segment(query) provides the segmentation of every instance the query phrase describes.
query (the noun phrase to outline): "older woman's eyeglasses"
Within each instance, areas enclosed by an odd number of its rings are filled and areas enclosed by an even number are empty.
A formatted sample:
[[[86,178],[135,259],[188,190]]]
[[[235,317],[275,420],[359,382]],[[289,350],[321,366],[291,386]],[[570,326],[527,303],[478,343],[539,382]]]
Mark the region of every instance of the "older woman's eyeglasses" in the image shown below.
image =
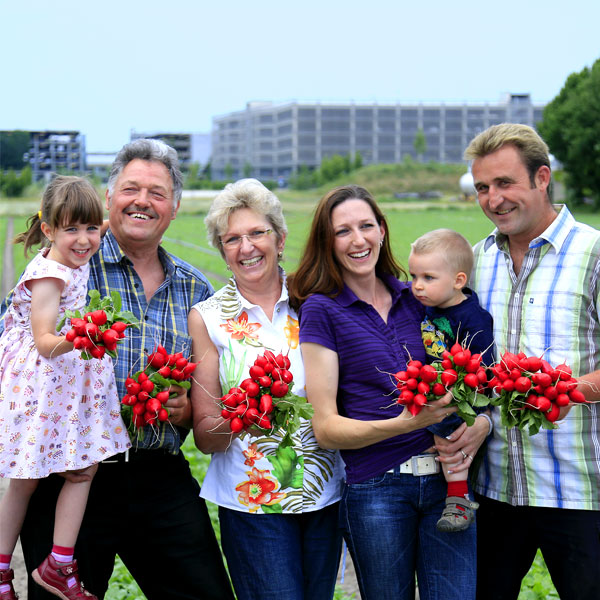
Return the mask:
[[[226,238],[221,240],[220,243],[226,248],[232,249],[240,247],[242,242],[242,239],[245,238],[254,245],[264,239],[268,235],[274,231],[271,229],[266,229],[264,230],[255,230],[250,233],[237,236],[230,236]]]

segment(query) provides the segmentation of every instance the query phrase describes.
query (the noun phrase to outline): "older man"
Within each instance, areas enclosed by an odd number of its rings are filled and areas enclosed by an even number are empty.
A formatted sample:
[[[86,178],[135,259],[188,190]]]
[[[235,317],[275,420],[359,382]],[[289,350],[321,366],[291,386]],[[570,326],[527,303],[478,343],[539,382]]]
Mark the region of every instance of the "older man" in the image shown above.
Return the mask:
[[[184,391],[168,402],[171,423],[161,424],[158,432],[148,427],[138,436],[129,452],[101,464],[92,485],[88,506],[76,550],[82,579],[89,590],[100,597],[105,595],[117,553],[149,599],[227,599],[233,596],[206,506],[180,448],[191,424],[191,404]],[[161,238],[178,212],[183,180],[175,150],[156,140],[137,140],[124,146],[117,156],[110,175],[106,199],[109,216],[109,229],[98,252],[91,260],[90,289],[97,289],[103,297],[116,289],[121,295],[124,309],[133,312],[140,321],[140,329],[129,332],[115,365],[116,378],[121,396],[125,394],[125,378],[145,364],[145,355],[161,343],[169,353],[192,351],[187,329],[187,316],[191,306],[212,294],[211,286],[198,270],[165,251],[160,245]],[[48,554],[51,543],[54,500],[49,500],[61,484],[50,479],[43,481],[31,502],[21,537],[29,573]],[[29,586],[29,598],[51,598],[49,594],[33,584]]]
[[[473,178],[481,208],[497,228],[487,238],[476,245],[472,283],[483,306],[493,314],[497,349],[542,356],[553,365],[568,363],[579,378],[579,388],[590,401],[599,399],[600,337],[600,232],[576,221],[565,206],[557,213],[550,199],[551,172],[547,146],[534,130],[524,125],[504,124],[491,127],[473,139],[465,151],[465,158],[472,161]],[[600,463],[600,415],[596,404],[573,407],[555,430],[543,430],[534,436],[501,426],[498,411],[493,411],[494,428],[475,488],[481,505],[478,515],[478,599],[517,599],[521,583],[540,548],[561,599],[596,600],[600,597]]]

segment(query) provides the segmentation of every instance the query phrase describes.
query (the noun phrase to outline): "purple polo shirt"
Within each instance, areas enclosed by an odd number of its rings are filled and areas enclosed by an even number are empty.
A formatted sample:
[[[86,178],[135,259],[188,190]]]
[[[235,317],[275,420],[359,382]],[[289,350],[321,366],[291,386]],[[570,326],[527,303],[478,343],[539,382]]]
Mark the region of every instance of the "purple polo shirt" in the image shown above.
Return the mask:
[[[339,414],[359,420],[377,420],[397,416],[404,408],[394,403],[398,393],[393,379],[386,373],[394,373],[405,368],[406,362],[412,358],[425,362],[425,353],[422,341],[420,325],[425,313],[424,308],[414,297],[408,284],[389,276],[382,277],[392,295],[392,306],[386,324],[372,306],[362,301],[346,286],[340,295],[333,299],[320,294],[311,295],[300,308],[300,343],[309,342],[321,345],[336,352],[339,359],[339,380],[337,403]],[[359,483],[381,474],[432,446],[433,438],[427,430],[421,429],[410,433],[396,436],[360,449],[340,451],[346,465],[347,483]]]

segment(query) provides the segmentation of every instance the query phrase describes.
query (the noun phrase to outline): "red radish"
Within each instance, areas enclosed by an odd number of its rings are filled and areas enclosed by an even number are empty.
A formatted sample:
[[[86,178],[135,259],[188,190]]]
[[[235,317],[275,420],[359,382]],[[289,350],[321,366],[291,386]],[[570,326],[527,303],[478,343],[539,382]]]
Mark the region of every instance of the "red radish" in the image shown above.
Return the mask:
[[[188,365],[188,361],[186,358],[182,357],[176,360],[175,367],[178,369],[182,371]]]
[[[238,433],[242,431],[243,427],[244,427],[242,419],[238,417],[233,417],[229,422],[231,431],[234,433]]]
[[[95,346],[90,349],[89,352],[92,357],[98,359],[102,359],[105,354],[106,350],[107,349],[103,346]]]
[[[572,402],[577,403],[586,403],[587,401],[584,394],[580,391],[576,389],[574,389],[569,392],[569,397]]]
[[[157,416],[158,420],[162,422],[166,422],[168,419],[169,414],[167,409],[163,407],[159,409]]]
[[[432,388],[432,392],[437,396],[442,396],[446,393],[446,389],[443,384],[439,383],[435,383]]]
[[[467,373],[464,378],[464,384],[474,389],[478,387],[479,383],[479,381],[477,377],[478,376],[473,373]]]
[[[559,407],[563,407],[568,405],[570,402],[570,396],[565,393],[561,393],[563,394],[558,394],[556,397],[555,402]]]
[[[550,409],[545,415],[547,419],[551,422],[555,422],[558,419],[560,411],[560,407],[556,404],[552,404]]]
[[[509,378],[505,380],[502,384],[502,390],[506,392],[510,392],[514,391],[515,385],[515,384],[514,380]]]
[[[531,380],[527,377],[521,376],[515,380],[514,386],[516,391],[520,393],[524,393],[528,391],[531,387]]]
[[[270,414],[273,410],[273,401],[272,396],[268,394],[265,394],[261,396],[259,403],[259,409],[261,413]]]
[[[148,364],[159,371],[165,364],[165,355],[159,352],[155,352],[149,356]]]
[[[420,368],[416,366],[409,364],[406,368],[406,373],[409,379],[411,378],[415,378],[419,377],[420,372]]]
[[[166,365],[158,369],[158,373],[163,377],[166,378],[170,378],[171,374],[171,368]]]
[[[273,383],[271,379],[268,375],[267,375],[260,377],[257,381],[257,382],[260,386],[264,388],[268,388],[271,387],[272,383]]]
[[[121,321],[116,321],[111,325],[111,329],[116,330],[119,335],[124,334],[125,331],[128,325],[125,323]]]
[[[538,399],[538,406],[539,410],[545,413],[551,408],[551,401],[549,400],[544,396],[539,396]]]
[[[277,380],[278,381],[274,381],[271,387],[271,395],[280,398],[286,395],[289,389],[289,385],[281,381]]]
[[[107,323],[107,315],[105,311],[103,310],[96,310],[91,313],[91,318],[92,322],[98,326],[101,326]]]
[[[76,337],[77,337],[77,333],[74,329],[70,329],[70,330],[66,332],[65,337],[66,341],[69,342],[73,343]]]
[[[427,403],[427,399],[425,395],[419,393],[414,396],[413,403],[419,407],[423,406]]]
[[[158,412],[162,406],[161,402],[157,399],[159,398],[153,397],[155,398],[150,398],[146,403],[146,410],[153,413]]]
[[[163,404],[167,402],[169,400],[170,394],[168,390],[164,390],[156,394],[156,398]]]
[[[420,371],[420,376],[423,381],[427,383],[433,383],[437,378],[438,374],[436,369],[430,365],[424,365]]]
[[[448,388],[455,384],[458,378],[457,372],[453,369],[449,369],[442,372],[441,377],[441,382],[444,386]]]

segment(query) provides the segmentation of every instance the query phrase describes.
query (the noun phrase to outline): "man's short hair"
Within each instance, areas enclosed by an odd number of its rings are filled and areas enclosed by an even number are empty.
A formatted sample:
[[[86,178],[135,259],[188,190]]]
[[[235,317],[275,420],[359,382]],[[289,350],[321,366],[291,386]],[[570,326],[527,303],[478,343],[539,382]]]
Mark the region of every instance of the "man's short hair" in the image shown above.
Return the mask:
[[[118,153],[112,166],[108,181],[108,190],[109,198],[112,198],[116,181],[126,166],[132,161],[136,159],[159,162],[165,166],[172,180],[173,196],[173,202],[174,208],[177,207],[181,199],[183,186],[183,177],[179,165],[177,151],[160,140],[141,138],[124,145]]]
[[[550,169],[549,149],[546,143],[534,129],[526,125],[511,123],[503,123],[490,127],[476,136],[469,144],[464,153],[464,160],[473,160],[484,157],[498,150],[507,144],[515,147],[519,153],[529,175],[531,185],[535,187],[535,177],[540,167],[545,165]]]
[[[441,254],[449,266],[455,273],[464,272],[469,279],[473,267],[474,259],[473,251],[471,245],[466,238],[456,231],[449,229],[438,229],[429,232],[420,237],[411,244],[411,252],[415,254],[427,254],[436,252]]]

